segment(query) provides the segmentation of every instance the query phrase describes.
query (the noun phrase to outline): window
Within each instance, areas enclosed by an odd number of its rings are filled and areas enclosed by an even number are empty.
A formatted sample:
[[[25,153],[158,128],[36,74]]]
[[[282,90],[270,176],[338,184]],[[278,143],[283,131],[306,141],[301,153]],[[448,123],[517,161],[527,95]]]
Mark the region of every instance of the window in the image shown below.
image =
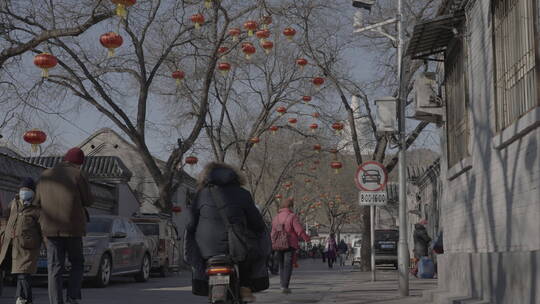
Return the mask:
[[[114,222],[112,230],[113,234],[119,232],[128,234],[127,233],[126,228],[124,225],[124,224],[123,220],[119,219],[116,219]]]
[[[537,65],[535,57],[538,52],[535,46],[536,32],[534,15],[536,0],[495,0],[493,8],[493,16],[494,28],[493,32],[495,71],[495,101],[496,131],[502,130],[510,125],[532,109],[540,104],[537,91]]]
[[[448,162],[449,168],[455,165],[465,158],[469,156],[469,144],[470,136],[468,107],[469,109],[469,100],[467,66],[466,45],[465,40],[455,40],[447,54],[445,64],[445,84],[447,119],[447,142]]]

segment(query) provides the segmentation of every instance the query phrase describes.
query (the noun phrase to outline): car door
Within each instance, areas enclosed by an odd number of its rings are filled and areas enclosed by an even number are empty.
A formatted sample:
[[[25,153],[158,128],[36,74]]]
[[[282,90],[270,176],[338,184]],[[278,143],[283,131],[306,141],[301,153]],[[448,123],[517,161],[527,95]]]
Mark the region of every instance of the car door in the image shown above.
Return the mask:
[[[127,232],[126,227],[122,219],[116,218],[113,223],[111,237],[111,247],[113,255],[113,272],[121,272],[126,271],[130,264],[129,259],[130,254],[129,241],[127,236]],[[120,236],[124,235],[124,237]]]
[[[136,226],[134,223],[126,219],[124,223],[127,229],[128,237],[130,245],[130,256],[129,260],[130,265],[130,269],[138,270],[141,265],[145,247],[144,237],[142,233]]]

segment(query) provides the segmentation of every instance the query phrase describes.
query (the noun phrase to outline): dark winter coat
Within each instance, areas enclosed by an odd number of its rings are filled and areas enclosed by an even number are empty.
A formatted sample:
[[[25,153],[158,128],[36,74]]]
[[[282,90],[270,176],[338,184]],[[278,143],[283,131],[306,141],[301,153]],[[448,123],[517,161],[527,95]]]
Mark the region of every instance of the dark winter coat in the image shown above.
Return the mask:
[[[266,269],[266,259],[270,252],[270,239],[264,221],[253,200],[250,193],[239,185],[237,173],[233,169],[217,167],[207,173],[206,181],[212,186],[212,191],[219,191],[227,206],[225,212],[230,223],[242,223],[245,228],[246,237],[250,243],[250,247],[255,248],[249,257],[253,265],[252,273],[253,291],[259,291],[268,288],[268,275]],[[204,295],[208,292],[207,287],[207,278],[204,271],[206,266],[205,261],[212,256],[228,254],[228,237],[227,230],[210,192],[211,187],[207,186],[199,190],[195,202],[188,210],[190,217],[186,230],[185,254],[186,262],[193,266],[193,294]]]
[[[415,224],[415,228],[413,236],[414,240],[414,254],[416,258],[420,258],[424,256],[428,256],[428,252],[429,244],[431,241],[431,239],[428,234],[425,227],[423,225],[419,224]]]

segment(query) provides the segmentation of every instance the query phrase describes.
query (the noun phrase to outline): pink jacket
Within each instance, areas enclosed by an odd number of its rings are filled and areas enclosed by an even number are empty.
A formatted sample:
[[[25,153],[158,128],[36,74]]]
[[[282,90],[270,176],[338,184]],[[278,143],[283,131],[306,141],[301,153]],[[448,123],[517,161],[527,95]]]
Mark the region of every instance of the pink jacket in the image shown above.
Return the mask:
[[[272,224],[272,238],[275,232],[281,225],[285,224],[285,230],[289,235],[289,245],[291,248],[298,249],[299,247],[299,237],[302,237],[306,242],[310,242],[310,237],[306,233],[301,224],[298,218],[289,208],[280,209],[278,215],[273,219]]]

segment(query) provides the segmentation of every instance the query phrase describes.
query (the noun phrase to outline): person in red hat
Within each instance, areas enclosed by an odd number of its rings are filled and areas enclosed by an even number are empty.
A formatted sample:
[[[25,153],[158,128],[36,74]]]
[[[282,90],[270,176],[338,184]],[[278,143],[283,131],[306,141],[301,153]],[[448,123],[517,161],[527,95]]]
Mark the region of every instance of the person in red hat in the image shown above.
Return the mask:
[[[40,222],[42,233],[46,241],[48,266],[48,283],[50,304],[63,304],[62,272],[64,267],[66,253],[71,265],[67,294],[67,303],[77,303],[81,298],[81,288],[83,277],[84,263],[82,238],[86,233],[86,224],[87,220],[86,207],[92,206],[93,200],[88,181],[81,171],[85,156],[81,148],[72,148],[65,155],[62,162],[52,168],[45,170],[42,174],[37,186],[36,197],[36,202],[41,208]]]

